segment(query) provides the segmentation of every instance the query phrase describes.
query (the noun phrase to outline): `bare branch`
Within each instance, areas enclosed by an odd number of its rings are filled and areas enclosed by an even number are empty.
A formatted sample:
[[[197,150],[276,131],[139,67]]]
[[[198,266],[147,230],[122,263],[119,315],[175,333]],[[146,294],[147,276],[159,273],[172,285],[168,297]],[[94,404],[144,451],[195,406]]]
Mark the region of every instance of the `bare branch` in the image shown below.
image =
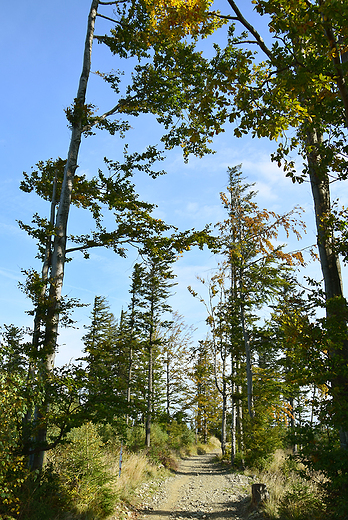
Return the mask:
[[[239,22],[253,35],[259,46],[272,61],[273,57],[271,50],[266,46],[266,45],[262,37],[261,36],[251,24],[246,20],[242,14],[234,1],[235,0],[228,0],[229,3],[236,15]]]
[[[239,19],[230,15],[224,15],[220,13],[214,12],[216,11],[211,11],[211,14],[218,18],[230,20],[234,20],[239,21]]]
[[[111,18],[108,17],[100,14],[98,13],[97,12],[97,16],[105,19],[114,23],[119,24],[120,24],[120,22]]]
[[[255,41],[249,40],[242,40],[244,41],[239,41],[235,43],[238,44],[255,44],[259,45],[259,42],[254,40]]]
[[[101,247],[106,245],[103,243],[97,243],[95,242],[91,244],[84,244],[83,246],[79,246],[67,249],[66,250],[66,254],[71,253],[77,251],[81,251],[95,247]]]

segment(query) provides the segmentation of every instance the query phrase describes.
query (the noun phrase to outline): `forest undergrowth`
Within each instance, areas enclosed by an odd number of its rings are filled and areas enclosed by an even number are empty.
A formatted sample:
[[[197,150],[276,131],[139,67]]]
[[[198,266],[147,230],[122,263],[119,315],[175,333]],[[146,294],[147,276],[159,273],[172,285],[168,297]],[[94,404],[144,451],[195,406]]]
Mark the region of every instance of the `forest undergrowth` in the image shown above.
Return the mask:
[[[176,470],[181,457],[217,451],[221,445],[217,438],[211,437],[208,444],[196,443],[194,433],[186,425],[174,422],[165,428],[157,424],[153,424],[151,449],[144,449],[145,434],[143,425],[130,428],[128,437],[122,442],[111,426],[88,423],[71,431],[65,443],[48,452],[43,473],[21,470],[22,484],[13,489],[12,500],[0,505],[0,519],[5,520],[106,520],[112,518],[123,520],[131,518],[143,498],[137,491],[144,482],[150,482],[147,493],[155,493],[160,483]],[[219,457],[219,461],[231,467],[231,472],[240,472],[253,477],[253,481],[266,484],[269,497],[256,509],[252,506],[251,495],[244,511],[244,518],[265,518],[271,520],[323,520],[332,517],[327,506],[326,480],[320,472],[310,471],[290,453],[283,449],[279,449],[265,459],[257,461],[254,467],[241,468],[239,458],[234,469],[230,464],[230,454],[227,448],[224,458]],[[119,475],[121,447],[122,451],[122,467]]]
[[[138,504],[139,498],[135,492],[142,483],[151,480],[150,492],[155,492],[158,485],[177,468],[177,462],[180,457],[205,453],[217,448],[220,443],[216,440],[207,444],[195,443],[194,433],[184,424],[173,423],[165,430],[155,423],[152,428],[152,444],[150,449],[145,449],[144,444],[145,432],[142,426],[133,427],[127,439],[123,443],[109,425],[96,425],[91,422],[74,429],[68,435],[67,442],[48,452],[43,472],[30,473],[21,464],[13,473],[20,473],[19,483],[12,490],[11,498],[0,501],[0,520],[84,520],[116,518],[123,520],[130,517],[131,513]],[[122,467],[119,475],[121,447],[122,449]]]
[[[278,449],[261,468],[247,468],[244,472],[248,475],[253,475],[258,482],[265,484],[268,492],[268,497],[260,507],[264,517],[271,520],[323,520],[331,517],[329,516],[326,504],[325,479],[322,473],[313,471],[308,471],[303,464],[296,461],[292,454],[282,449]]]
[[[216,451],[221,444],[213,436],[207,444],[196,443],[193,431],[184,424],[173,422],[166,430],[158,424],[153,425],[151,449],[144,449],[144,430],[142,426],[132,427],[127,439],[122,442],[109,425],[95,425],[91,421],[71,431],[66,442],[48,453],[43,473],[23,473],[23,483],[15,491],[12,501],[0,507],[0,519],[5,520],[86,520],[129,519],[140,504],[137,490],[144,482],[149,481],[148,493],[155,493],[160,483],[176,470],[180,457]],[[313,472],[309,475],[308,471],[284,450],[278,449],[275,453],[252,468],[231,468],[231,472],[240,471],[252,476],[254,481],[266,484],[269,496],[259,507],[256,512],[249,499],[244,511],[245,518],[266,518],[272,520],[319,520],[330,518],[325,502],[325,480],[321,474]],[[220,458],[220,462],[230,465],[228,449],[224,458]],[[119,475],[121,446],[122,450],[122,467]]]

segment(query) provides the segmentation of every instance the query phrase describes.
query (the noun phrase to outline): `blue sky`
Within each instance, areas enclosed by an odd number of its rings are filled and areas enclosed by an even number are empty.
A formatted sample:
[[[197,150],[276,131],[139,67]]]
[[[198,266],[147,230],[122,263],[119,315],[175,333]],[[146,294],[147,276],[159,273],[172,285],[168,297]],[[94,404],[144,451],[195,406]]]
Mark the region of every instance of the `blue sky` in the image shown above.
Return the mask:
[[[30,303],[18,288],[18,282],[22,280],[21,269],[40,268],[35,256],[35,243],[17,226],[16,219],[29,223],[34,212],[48,216],[49,206],[35,196],[22,193],[19,189],[23,171],[27,171],[40,160],[66,156],[70,134],[63,111],[75,98],[81,67],[89,0],[62,0],[58,2],[39,0],[35,3],[19,0],[15,3],[6,2],[3,6],[4,23],[0,35],[0,47],[2,68],[1,97],[3,103],[0,130],[1,173],[0,208],[0,285],[0,323],[31,326],[33,320],[24,313],[30,307]],[[216,154],[202,159],[191,158],[188,164],[184,164],[179,150],[171,151],[160,168],[166,169],[167,175],[155,180],[139,176],[135,180],[141,199],[158,204],[156,216],[182,229],[201,228],[208,222],[217,222],[225,217],[219,199],[219,194],[227,185],[227,167],[243,163],[243,171],[249,182],[255,182],[259,193],[257,199],[259,206],[279,212],[288,211],[298,203],[306,210],[307,234],[300,247],[315,243],[315,228],[309,184],[295,185],[270,161],[269,156],[275,145],[265,140],[254,140],[248,137],[236,140],[231,127],[215,141]],[[106,296],[116,317],[128,301],[128,288],[136,253],[131,251],[128,259],[120,259],[110,252],[99,249],[91,253],[91,260],[85,260],[77,253],[66,269],[64,293],[91,304],[96,294]],[[161,130],[151,116],[135,118],[125,140],[102,133],[83,141],[79,163],[80,171],[92,176],[103,164],[103,156],[113,160],[121,159],[123,146],[128,141],[131,151],[143,151],[147,145],[159,143]],[[202,305],[193,299],[186,289],[188,285],[199,287],[195,275],[207,276],[216,264],[216,258],[208,251],[193,250],[180,258],[175,267],[178,282],[172,302],[173,309],[184,315],[188,324],[197,327],[197,339],[205,336],[205,314]],[[61,348],[57,360],[60,364],[79,354],[81,337],[91,309],[87,307],[76,311],[78,329],[62,331],[60,337]],[[92,75],[88,90],[88,102],[98,105],[102,113],[113,106],[114,96],[99,77]],[[115,60],[101,45],[94,45],[92,70],[107,71],[122,67],[128,73],[132,64]],[[79,231],[86,232],[90,229],[88,215],[74,209],[71,213],[68,230],[72,233]],[[95,34],[104,34],[108,29],[109,23],[98,18]],[[339,184],[340,198],[343,204],[347,202],[348,190],[346,184]],[[307,272],[320,277],[318,265],[310,265]],[[228,9],[227,2],[220,0],[219,5]]]

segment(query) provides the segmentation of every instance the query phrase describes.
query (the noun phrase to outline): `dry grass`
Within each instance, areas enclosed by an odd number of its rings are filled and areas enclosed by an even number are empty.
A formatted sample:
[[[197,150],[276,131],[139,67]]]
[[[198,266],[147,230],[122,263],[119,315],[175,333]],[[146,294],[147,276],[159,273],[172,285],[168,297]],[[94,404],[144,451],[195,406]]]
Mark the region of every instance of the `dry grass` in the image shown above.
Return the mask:
[[[310,479],[305,479],[299,475],[298,470],[304,468],[289,461],[287,454],[281,450],[277,450],[272,460],[266,470],[262,471],[247,471],[246,474],[252,474],[255,482],[257,481],[266,484],[269,494],[268,500],[263,504],[262,508],[267,517],[272,520],[320,520],[326,518],[324,502],[320,482],[323,480],[319,474],[309,475]]]
[[[119,452],[112,451],[106,457],[106,461],[110,474],[114,476],[114,482],[113,489],[116,493],[120,501],[129,504],[133,503],[133,493],[140,484],[149,479],[160,479],[170,473],[164,468],[151,464],[143,453],[130,453],[124,452],[121,475],[119,478]]]

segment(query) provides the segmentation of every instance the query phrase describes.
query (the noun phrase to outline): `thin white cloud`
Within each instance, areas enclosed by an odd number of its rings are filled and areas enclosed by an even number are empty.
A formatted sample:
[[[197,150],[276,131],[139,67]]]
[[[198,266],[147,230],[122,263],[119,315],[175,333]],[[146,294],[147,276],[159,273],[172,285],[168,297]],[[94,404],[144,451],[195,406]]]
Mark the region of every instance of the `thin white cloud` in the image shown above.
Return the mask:
[[[0,275],[6,278],[12,279],[15,280],[19,281],[18,280],[21,275],[21,273],[19,269],[17,270],[11,270],[4,268],[0,268]]]

